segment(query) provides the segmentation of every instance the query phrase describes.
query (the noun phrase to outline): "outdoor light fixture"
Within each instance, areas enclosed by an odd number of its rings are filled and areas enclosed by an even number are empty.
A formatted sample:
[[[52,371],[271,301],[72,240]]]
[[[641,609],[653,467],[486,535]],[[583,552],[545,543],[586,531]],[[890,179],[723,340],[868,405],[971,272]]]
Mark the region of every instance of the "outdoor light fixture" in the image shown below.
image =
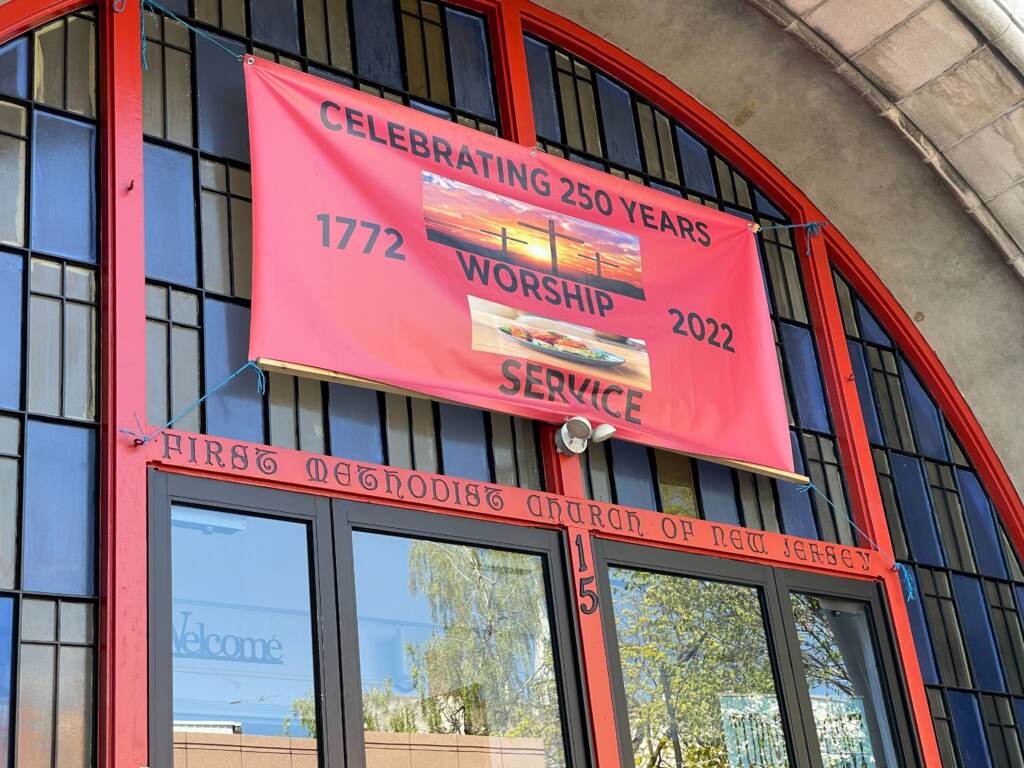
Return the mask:
[[[589,439],[595,442],[602,442],[610,438],[617,431],[613,425],[603,424],[593,427],[587,418],[580,416],[575,416],[566,420],[565,424],[555,433],[555,441],[557,452],[567,455],[579,455],[587,448]]]

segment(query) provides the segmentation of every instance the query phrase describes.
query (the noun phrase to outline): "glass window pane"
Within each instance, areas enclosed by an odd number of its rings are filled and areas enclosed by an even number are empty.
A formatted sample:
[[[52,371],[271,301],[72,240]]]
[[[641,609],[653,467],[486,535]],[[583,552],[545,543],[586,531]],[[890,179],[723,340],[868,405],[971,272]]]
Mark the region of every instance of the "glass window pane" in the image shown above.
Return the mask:
[[[65,306],[63,371],[64,375],[64,392],[63,415],[71,418],[96,419],[96,342],[98,335],[95,307],[68,302]]]
[[[207,298],[204,307],[204,358],[206,387],[211,388],[221,383],[248,360],[249,310],[235,304]],[[253,375],[243,375],[236,378],[219,390],[217,396],[206,401],[207,430],[209,434],[230,437],[260,444],[264,439],[262,398],[257,391]]]
[[[67,20],[68,49],[66,73],[67,81],[66,107],[69,111],[89,117],[96,117],[96,30],[94,21],[71,15]]]
[[[91,644],[93,640],[93,610],[91,604],[61,601],[60,606],[59,622],[60,630],[60,642],[65,643],[72,643]]]
[[[331,382],[328,386],[328,412],[331,455],[380,464],[384,464],[383,441],[381,423],[381,411],[377,393],[371,390]]]
[[[755,588],[616,567],[608,569],[622,673],[635,766],[725,766],[754,765],[781,768],[789,763],[785,732],[766,635],[760,595]],[[713,642],[712,638],[729,638],[729,643]]]
[[[962,765],[972,768],[992,765],[982,723],[977,696],[970,693],[947,691],[950,712]]]
[[[26,641],[56,641],[56,601],[44,599],[26,599],[22,601],[21,612],[21,640]]]
[[[981,689],[1000,691],[1006,690],[991,623],[984,599],[980,581],[976,578],[954,573],[952,577],[952,582],[968,652],[975,674],[977,684]]]
[[[367,768],[394,766],[395,748],[410,750],[413,764],[499,764],[512,754],[519,765],[565,766],[565,754],[543,561],[537,555],[357,532],[353,536],[363,709]],[[402,733],[401,747],[390,733]]]
[[[18,768],[51,768],[53,748],[53,727],[55,646],[23,644],[20,651],[18,692],[17,761]]]
[[[709,196],[715,196],[715,185],[708,150],[702,143],[680,127],[676,127],[676,133],[683,169],[684,183],[687,188]]]
[[[299,54],[298,33],[298,19],[296,0],[250,0],[250,10],[252,21],[252,37],[258,41],[295,54]]]
[[[915,374],[901,357],[900,362],[900,370],[904,385],[904,390],[908,400],[916,431],[918,446],[921,453],[927,456],[941,460],[947,460],[947,455],[942,420],[936,407]]]
[[[936,525],[929,499],[920,460],[900,454],[892,453],[891,459],[899,503],[906,525],[912,551],[918,562],[941,567],[944,563],[943,557],[939,543]]]
[[[914,643],[921,669],[923,679],[926,684],[936,684],[940,681],[922,601],[919,597],[912,601],[906,601]],[[919,586],[913,569],[907,568],[912,583],[915,595],[921,595]]]
[[[36,110],[34,115],[32,174],[31,245],[32,249],[91,262],[96,262],[96,199],[95,150],[96,130],[94,126]]]
[[[195,250],[196,246],[195,221],[195,207],[193,187],[193,163],[191,155],[153,144],[147,143],[144,150],[145,170],[145,213],[146,273],[148,277],[190,286],[197,285]]]
[[[182,413],[188,406],[197,401],[200,395],[199,348],[199,330],[174,326],[171,330],[171,358],[173,362],[171,381],[171,413],[167,418],[171,415]],[[196,432],[200,431],[200,409],[196,408],[180,418],[174,423],[178,429]]]
[[[637,170],[641,168],[638,143],[630,94],[626,89],[599,73],[597,77],[597,81],[608,159],[620,164]]]
[[[455,102],[460,109],[489,120],[496,120],[491,73],[491,64],[488,50],[486,25],[484,18],[447,7],[446,14]]]
[[[830,432],[829,420],[818,366],[810,331],[806,328],[780,322],[779,327],[793,394],[801,426],[823,432]]]
[[[190,53],[164,48],[166,79],[166,138],[181,144],[192,144],[192,82],[191,73],[192,59]],[[170,31],[175,25],[168,23],[166,28]]]
[[[737,525],[741,524],[737,504],[732,470],[722,465],[696,459],[701,497],[703,518],[715,522]]]
[[[22,37],[9,42],[0,46],[0,93],[21,98],[28,98],[28,38]],[[0,764],[5,764],[4,760],[0,760]]]
[[[647,448],[639,444],[613,439],[610,443],[611,467],[617,503],[647,509],[656,509],[656,501],[651,462]]]
[[[536,133],[541,137],[554,141],[561,141],[561,134],[557,103],[550,58],[550,50],[547,45],[531,37],[525,37],[524,42]]]
[[[64,20],[60,19],[36,30],[34,34],[35,46],[34,96],[36,101],[60,108],[64,108],[64,88],[65,66],[64,59],[65,43],[64,39],[65,31]]]
[[[862,343],[848,339],[847,344],[854,374],[860,403],[869,439],[872,444],[879,445],[884,444],[879,420],[872,392],[869,374]]]
[[[875,319],[873,315],[859,299],[855,299],[855,303],[857,316],[859,320],[862,336],[866,340],[884,347],[892,347],[892,342]]]
[[[168,378],[169,374],[168,361],[168,328],[165,323],[150,321],[146,322],[147,377],[147,412],[148,422],[154,424],[162,424],[170,418],[168,407]]]
[[[353,0],[352,5],[357,59],[359,75],[381,85],[402,89],[402,72],[399,56],[398,41],[394,4],[391,0]]]
[[[0,407],[11,409],[19,409],[21,395],[22,323],[23,258],[19,255],[0,251]]]
[[[17,554],[19,538],[18,533],[19,463],[15,458],[0,458],[0,588],[9,589],[15,587]]]
[[[59,673],[58,686],[56,764],[62,768],[86,768],[92,765],[92,713],[93,691],[93,651],[88,647],[60,647],[58,663]]]
[[[27,426],[25,464],[23,582],[26,590],[88,596],[94,594],[95,523],[97,498],[96,479],[96,443],[94,431],[90,428],[30,421]],[[62,482],[54,483],[54,477],[60,477]]]
[[[61,415],[61,341],[62,331],[61,300],[31,295],[29,316],[27,405],[30,411],[52,415]]]
[[[778,482],[776,487],[784,532],[790,535],[816,539],[819,535],[811,505],[811,493],[800,493],[796,484],[789,482]],[[790,434],[792,450],[794,458],[794,470],[799,474],[808,474],[799,442],[795,433],[791,430]],[[820,537],[829,540],[835,540],[834,536],[823,535]],[[828,533],[835,533],[834,529]],[[822,534],[827,533],[823,529]]]
[[[190,721],[219,721],[235,725],[253,747],[277,744],[266,737],[291,736],[293,749],[315,747],[318,728],[315,684],[313,623],[308,528],[305,524],[176,505],[171,511],[172,594],[172,646],[173,728],[187,732]],[[216,765],[229,764],[230,754],[224,754]]]
[[[0,134],[0,213],[0,243],[23,246],[25,237],[24,231],[25,215],[26,142],[22,139]],[[0,120],[9,113],[20,112],[23,119],[23,107],[10,107],[0,101]]]
[[[974,546],[978,568],[984,575],[1004,579],[1008,577],[1003,558],[992,508],[983,490],[976,474],[967,470],[957,469],[956,472],[969,528]]]
[[[440,402],[439,407],[442,462],[445,474],[470,478],[486,482],[491,481],[491,472],[488,459],[489,449],[484,416],[484,412],[474,408]]]
[[[196,36],[197,106],[199,126],[199,145],[202,150],[218,156],[248,163],[249,153],[249,142],[243,68],[234,64],[226,52],[204,36]],[[232,40],[217,36],[216,41],[241,55],[245,52],[244,46]]]
[[[867,605],[857,602],[793,593],[790,597],[800,648],[805,683],[810,694],[811,706],[824,766],[873,766],[877,768],[899,768],[902,764],[898,757],[886,710],[886,691],[879,668]]]
[[[6,597],[0,597],[0,766],[9,766],[9,752],[11,717],[13,710],[11,703],[11,694],[13,679],[13,599]],[[4,63],[0,58],[0,67]]]
[[[655,460],[662,512],[690,517],[698,517],[698,511],[692,465],[692,461],[689,457],[663,450],[655,449]]]

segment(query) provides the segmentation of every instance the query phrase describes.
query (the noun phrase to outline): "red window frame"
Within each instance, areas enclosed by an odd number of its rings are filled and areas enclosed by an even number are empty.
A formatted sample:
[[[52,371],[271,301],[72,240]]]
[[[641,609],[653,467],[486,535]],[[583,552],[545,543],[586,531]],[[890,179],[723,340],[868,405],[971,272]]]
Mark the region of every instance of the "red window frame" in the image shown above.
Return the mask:
[[[140,65],[140,3],[127,0],[100,0],[101,49],[102,241],[101,275],[103,283],[101,316],[103,392],[101,418],[102,471],[100,513],[100,663],[98,687],[98,754],[101,767],[138,768],[148,763],[146,467],[162,462],[158,451],[137,448],[117,427],[134,424],[135,414],[146,412],[143,194],[142,78]],[[810,247],[810,258],[801,257],[815,334],[856,522],[879,544],[884,560],[892,551],[831,273],[834,264],[875,312],[922,379],[974,463],[1019,552],[1024,550],[1024,504],[962,395],[914,324],[875,274],[833,225],[808,243],[802,231],[797,230],[798,247]],[[826,220],[823,214],[776,168],[725,123],[661,75],[594,34],[528,0],[460,0],[462,4],[488,16],[504,135],[528,147],[536,142],[522,34],[525,29],[579,55],[671,113],[767,193],[796,223]],[[612,702],[600,613],[583,611],[576,595],[597,768],[618,766],[619,754],[612,722]],[[884,566],[869,575],[883,582],[925,765],[938,768],[941,764],[898,575]],[[0,43],[89,3],[85,0],[13,0],[0,7]],[[579,463],[556,454],[548,427],[543,438],[545,479],[552,493],[582,497]],[[584,548],[571,547],[574,568],[581,568],[580,555],[591,564],[593,528],[572,523],[562,526],[573,542],[579,534]],[[288,478],[260,482],[294,489]],[[195,472],[165,464],[172,471]]]

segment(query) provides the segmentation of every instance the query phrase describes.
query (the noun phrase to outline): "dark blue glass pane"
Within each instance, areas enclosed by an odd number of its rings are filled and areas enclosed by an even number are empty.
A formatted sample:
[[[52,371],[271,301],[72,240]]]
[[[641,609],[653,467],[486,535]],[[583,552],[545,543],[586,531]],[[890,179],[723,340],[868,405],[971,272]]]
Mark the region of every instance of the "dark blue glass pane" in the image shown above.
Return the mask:
[[[792,393],[798,416],[798,422],[801,426],[827,433],[830,429],[821,380],[810,331],[805,328],[780,322],[779,326],[785,358],[789,372]]]
[[[161,4],[172,11],[181,16],[187,16],[189,13],[189,0],[161,0]]]
[[[6,768],[9,763],[10,723],[12,710],[11,705],[11,695],[13,679],[13,598],[0,598],[0,767]]]
[[[1020,698],[1015,698],[1013,701],[1018,732],[1022,741],[1024,741],[1024,699]]]
[[[328,412],[331,455],[380,464],[384,462],[380,415],[377,393],[371,390],[333,383],[328,385]]]
[[[249,334],[249,309],[222,300],[206,299],[204,307],[204,355],[206,391],[211,391],[247,361]],[[245,371],[205,401],[208,433],[262,444],[264,438],[262,397],[258,394],[254,372]]]
[[[935,523],[920,461],[915,458],[893,453],[891,460],[898,500],[910,541],[912,551],[918,562],[940,567],[944,564]]]
[[[948,458],[946,448],[942,420],[936,407],[915,374],[901,357],[900,362],[900,371],[916,430],[920,452],[926,456],[944,461]]]
[[[680,127],[676,127],[676,135],[683,169],[684,183],[687,188],[710,196],[715,196],[715,184],[708,150],[702,143]]]
[[[0,251],[0,408],[18,409],[20,405],[20,395],[22,326],[23,259],[20,255]]]
[[[761,213],[781,219],[785,219],[785,215],[756,188],[754,194],[756,210]]]
[[[410,100],[410,105],[413,109],[450,121],[452,115],[448,110],[431,104],[414,100]]]
[[[754,219],[753,215],[745,211],[728,206],[724,206],[724,210],[733,215],[746,220],[751,221]]]
[[[656,182],[651,182],[650,187],[674,196],[677,197],[682,197],[682,193],[676,188]]]
[[[379,84],[402,89],[402,73],[400,63],[394,4],[391,0],[353,0],[352,9],[356,50],[356,61],[358,74]]]
[[[485,426],[485,415],[483,411],[463,406],[441,403],[439,407],[442,462],[444,474],[476,479],[487,482],[491,477],[487,436]]]
[[[873,315],[860,300],[855,298],[855,304],[856,312],[860,326],[862,338],[881,346],[888,347],[892,347],[891,340],[875,319]]]
[[[295,0],[250,0],[250,9],[252,21],[252,33],[254,40],[270,45],[279,49],[297,54],[300,53],[298,39],[298,18]]]
[[[96,443],[94,431],[90,428],[31,421],[27,425],[25,452],[25,474],[23,576],[25,590],[78,595],[94,595],[95,526],[97,499]]]
[[[914,571],[908,567],[907,573],[912,581],[915,599],[906,602],[914,643],[925,684],[939,684],[939,679],[935,659],[923,607],[923,602],[920,598],[920,589]]]
[[[546,44],[526,36],[524,40],[535,127],[537,136],[558,142],[562,140],[559,117],[550,59],[550,49]]]
[[[990,756],[985,737],[978,701],[974,694],[952,691],[947,691],[950,715],[963,768],[991,768]]]
[[[587,166],[600,171],[604,171],[605,167],[601,162],[570,152],[567,158],[573,162]]]
[[[701,507],[704,518],[711,521],[736,525],[740,524],[739,512],[737,507],[731,469],[722,465],[700,460],[696,460],[701,501]]]
[[[818,535],[809,493],[800,493],[795,483],[785,482],[778,482],[777,486],[779,503],[781,510],[783,529],[786,534],[816,539]],[[805,474],[805,468],[799,442],[795,432],[790,432],[795,471],[799,474]]]
[[[352,87],[354,82],[352,78],[329,70],[314,66],[310,66],[308,72],[313,75],[347,87]]]
[[[975,474],[969,470],[957,469],[957,475],[969,529],[974,546],[978,568],[984,575],[996,578],[1008,578],[992,508]]]
[[[28,39],[23,37],[9,42],[0,46],[0,94],[24,98],[28,98]],[[4,761],[0,760],[0,766],[6,765]]]
[[[34,117],[34,150],[32,166],[31,247],[35,250],[90,262],[96,262],[96,219],[95,126],[36,110]]]
[[[460,109],[489,120],[496,120],[485,21],[478,16],[447,8],[446,13],[455,103]]]
[[[190,154],[147,143],[144,148],[145,178],[145,246],[146,276],[189,286],[197,285],[195,214],[193,183],[193,160]]]
[[[991,691],[1005,691],[1005,685],[989,616],[983,594],[980,580],[976,578],[954,573],[952,577],[953,588],[968,652],[979,688]]]
[[[634,118],[630,94],[627,90],[598,73],[597,78],[598,93],[603,121],[608,159],[621,165],[640,170],[641,165]]]
[[[222,157],[244,162],[249,162],[249,142],[243,68],[224,50],[203,35],[196,35],[196,54],[197,106],[199,126],[199,145],[202,150]],[[241,55],[245,53],[244,45],[223,37],[215,36],[218,42]]]
[[[614,439],[610,442],[611,466],[616,497],[616,501],[620,504],[651,510],[656,509],[656,501],[651,464],[647,448],[638,444]]]
[[[879,420],[871,386],[871,381],[866,362],[864,349],[861,343],[848,339],[848,347],[857,388],[859,400],[870,442],[877,445],[884,444]]]

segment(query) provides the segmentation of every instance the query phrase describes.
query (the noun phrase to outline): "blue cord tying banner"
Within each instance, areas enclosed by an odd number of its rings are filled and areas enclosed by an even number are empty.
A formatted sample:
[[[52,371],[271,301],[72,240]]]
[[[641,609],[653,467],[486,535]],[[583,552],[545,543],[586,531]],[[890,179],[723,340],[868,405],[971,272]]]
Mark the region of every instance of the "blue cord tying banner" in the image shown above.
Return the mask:
[[[194,32],[198,37],[202,37],[228,53],[240,63],[243,59],[243,55],[236,52],[227,46],[214,35],[183,20],[171,10],[155,0],[141,0],[141,15],[144,20],[144,14],[147,9],[153,12],[159,12],[171,18],[179,24]],[[148,69],[147,54],[147,43],[143,20],[142,25],[141,49],[142,65],[144,69]],[[115,0],[115,11],[119,0]]]
[[[851,517],[841,510],[812,482],[795,487],[798,493],[806,494],[813,491],[819,496],[836,512],[848,520],[850,524],[865,540],[871,544],[876,551],[890,562],[892,567],[899,575],[905,598],[909,602],[915,600],[914,582],[906,565],[898,562],[884,554],[878,544],[864,531],[859,527]]]
[[[203,402],[245,371],[251,367],[257,374],[257,390],[261,396],[265,394],[267,386],[266,375],[254,361],[248,361],[242,366],[205,394],[192,403],[151,434],[146,435],[136,414],[136,424],[137,430],[121,429],[119,431],[134,438],[134,443],[139,446],[145,445],[179,420],[193,411]]]
[[[810,257],[811,253],[811,246],[810,242],[811,238],[818,236],[823,228],[827,226],[827,222],[819,221],[798,224],[780,225],[761,225],[757,223],[752,223],[747,226],[752,232],[756,233],[768,230],[789,230],[802,228],[806,229],[806,233],[807,237],[806,244],[805,256]]]

